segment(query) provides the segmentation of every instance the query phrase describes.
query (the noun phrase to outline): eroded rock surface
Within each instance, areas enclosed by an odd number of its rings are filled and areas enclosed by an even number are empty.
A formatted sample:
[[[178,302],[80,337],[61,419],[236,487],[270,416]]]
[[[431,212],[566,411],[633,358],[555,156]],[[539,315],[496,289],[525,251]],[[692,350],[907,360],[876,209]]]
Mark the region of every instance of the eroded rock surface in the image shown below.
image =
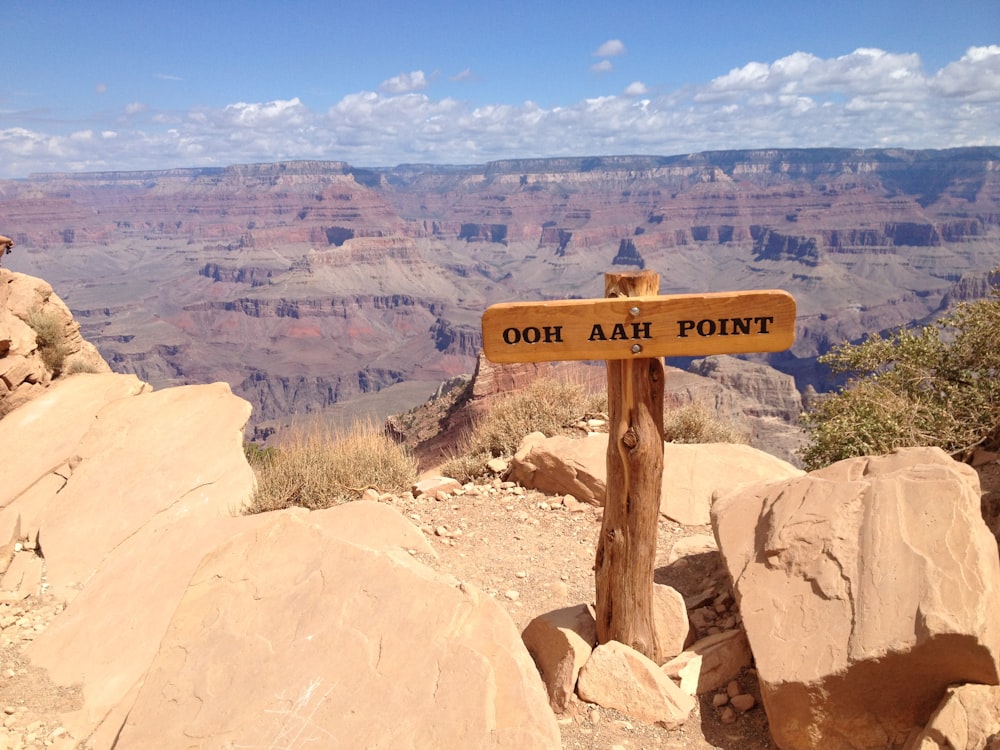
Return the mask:
[[[684,525],[707,525],[713,498],[744,483],[798,476],[803,472],[785,461],[745,445],[724,443],[702,444],[665,444],[660,514]],[[528,436],[512,462],[510,478],[525,486],[549,492],[573,494],[578,500],[603,506],[606,490],[606,461],[608,434],[601,433],[577,439],[561,436],[547,438],[537,435]]]
[[[781,748],[859,749],[897,747],[931,715],[949,684],[965,682],[997,685],[1000,648],[1000,571],[996,542],[980,517],[979,483],[975,471],[936,449],[902,449],[884,457],[850,459],[800,478],[744,489],[717,501],[711,514],[723,557],[734,583],[761,684],[761,691],[774,739]]]

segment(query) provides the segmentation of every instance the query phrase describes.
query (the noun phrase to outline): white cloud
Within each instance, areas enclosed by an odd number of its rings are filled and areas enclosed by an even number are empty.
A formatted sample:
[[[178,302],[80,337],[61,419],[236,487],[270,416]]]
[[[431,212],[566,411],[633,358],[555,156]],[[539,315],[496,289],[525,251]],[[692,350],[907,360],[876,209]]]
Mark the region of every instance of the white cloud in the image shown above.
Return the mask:
[[[102,95],[106,93],[108,88],[106,83],[100,82],[95,85],[95,91],[98,95]]]
[[[602,44],[594,51],[593,56],[602,57],[607,57],[620,56],[626,54],[626,49],[624,43],[618,39],[610,39]]]
[[[797,52],[771,63],[751,62],[711,81],[698,96],[699,100],[706,101],[754,92],[770,92],[776,94],[876,94],[905,97],[926,87],[927,80],[917,54],[894,54],[875,49],[861,48],[848,55],[835,58],[823,59],[806,52]]]
[[[426,88],[427,84],[426,76],[422,70],[417,70],[409,73],[402,73],[384,81],[380,84],[379,89],[385,93],[390,94],[403,94],[418,91]]]
[[[261,102],[237,102],[221,108],[202,107],[184,112],[157,111],[141,103],[130,104],[112,121],[95,120],[75,134],[59,122],[6,114],[7,129],[0,129],[0,176],[21,176],[42,171],[167,168],[304,158],[344,160],[362,166],[392,165],[403,162],[478,163],[499,158],[628,153],[678,154],[710,149],[822,146],[936,148],[1000,143],[1000,46],[970,48],[961,58],[932,73],[926,72],[917,56],[865,49],[827,60],[801,51],[774,61],[749,63],[700,86],[653,94],[645,82],[635,80],[620,93],[545,108],[534,102],[474,104],[410,90],[427,84],[421,71],[393,78],[400,93],[365,91],[349,94],[325,111],[313,110],[297,98]]]
[[[960,60],[949,64],[937,73],[932,81],[933,90],[942,96],[949,98],[966,98],[973,101],[997,101],[1000,97],[1000,45],[992,45],[985,47],[971,47]]]
[[[610,60],[605,59],[591,66],[591,70],[598,73],[603,73],[612,71],[614,67]]]
[[[217,124],[234,125],[253,128],[294,127],[302,124],[307,114],[307,110],[297,97],[287,101],[279,100],[263,103],[238,103],[229,105],[221,111],[220,116],[216,118]]]
[[[478,76],[472,72],[471,68],[466,68],[459,73],[449,78],[449,80],[456,82],[469,81],[475,81],[480,80]]]

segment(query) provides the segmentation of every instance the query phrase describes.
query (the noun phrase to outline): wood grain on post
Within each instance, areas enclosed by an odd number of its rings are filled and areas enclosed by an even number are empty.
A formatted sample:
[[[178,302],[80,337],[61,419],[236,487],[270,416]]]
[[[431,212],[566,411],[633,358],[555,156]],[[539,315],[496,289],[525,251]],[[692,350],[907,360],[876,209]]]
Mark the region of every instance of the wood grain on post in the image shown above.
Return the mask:
[[[660,358],[607,360],[609,421],[609,439],[607,457],[607,492],[601,534],[597,544],[595,565],[597,630],[598,642],[618,641],[642,653],[660,664],[660,650],[655,633],[653,613],[653,584],[660,496],[663,466],[663,426],[664,368]],[[627,273],[609,273],[604,276],[606,297],[634,297],[658,294],[659,274],[649,271]]]

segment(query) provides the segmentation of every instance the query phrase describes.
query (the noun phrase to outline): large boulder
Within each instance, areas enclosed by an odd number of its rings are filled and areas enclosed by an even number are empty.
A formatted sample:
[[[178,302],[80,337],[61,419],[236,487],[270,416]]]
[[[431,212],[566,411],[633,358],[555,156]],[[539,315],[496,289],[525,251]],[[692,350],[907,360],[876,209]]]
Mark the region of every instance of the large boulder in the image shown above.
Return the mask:
[[[698,444],[679,444],[667,443],[664,447],[664,467],[660,513],[682,525],[701,525],[710,523],[710,511],[714,497],[725,494],[744,483],[800,476],[805,472],[783,460],[747,445],[724,443]]]
[[[347,542],[339,531],[341,507],[309,514],[280,512],[264,528],[238,535],[206,555],[179,604],[157,654],[129,708],[114,748],[262,747],[308,746],[344,748],[560,748],[560,735],[540,679],[510,617],[493,599],[421,564],[403,549],[389,550],[358,535]],[[373,524],[368,537],[380,532]]]
[[[927,720],[951,683],[997,684],[1000,649],[1000,565],[996,542],[981,519],[979,486],[976,472],[936,449],[908,449],[884,457],[852,459],[799,478],[745,488],[717,501],[712,510],[713,527],[734,585],[759,676],[762,697],[774,739],[781,749],[820,748],[827,750],[896,747]]]
[[[36,398],[0,420],[0,464],[6,468],[16,467],[16,471],[4,470],[4,481],[0,483],[0,508],[6,507],[29,488],[77,455],[77,448],[82,438],[95,425],[98,412],[111,402],[152,390],[134,375],[109,374],[79,374],[56,381]]]
[[[3,513],[18,513],[28,520],[24,536],[36,537],[45,559],[48,591],[70,605],[29,647],[28,654],[36,666],[44,667],[58,685],[82,685],[84,707],[66,723],[77,736],[87,736],[136,684],[151,661],[177,603],[204,552],[257,520],[233,517],[252,492],[255,480],[242,451],[242,431],[249,415],[249,403],[233,395],[226,384],[187,386],[152,392],[132,376],[80,374],[59,382],[0,422],[0,433],[15,442],[19,432],[32,443],[10,446],[18,454],[37,450],[38,456],[24,456],[22,466],[55,471],[59,481],[39,481],[10,501]]]
[[[606,434],[594,434],[578,439],[562,436],[546,437],[541,433],[530,433],[523,441],[512,461],[508,478],[524,487],[537,489],[550,494],[571,494],[579,501],[600,506],[604,505],[606,490],[606,459],[608,438]]]
[[[243,429],[250,415],[250,404],[234,395],[226,383],[171,388],[112,401],[98,412],[94,428],[87,432],[76,447],[74,464],[65,486],[46,504],[39,528],[39,541],[46,558],[48,580],[54,592],[65,597],[89,579],[112,551],[158,518],[177,516],[189,521],[237,515],[252,493],[255,478],[242,452]]]
[[[69,736],[92,748],[288,745],[316,740],[329,747],[559,747],[559,732],[538,675],[510,617],[491,599],[418,561],[435,559],[434,550],[416,527],[389,505],[360,502],[313,514],[299,508],[247,517],[239,515],[255,484],[242,450],[242,433],[250,408],[223,383],[152,391],[132,376],[80,374],[59,381],[0,421],[0,452],[10,479],[0,485],[0,560],[6,568],[16,541],[36,542],[41,556],[17,555],[0,582],[18,596],[54,596],[68,605],[26,646],[25,655],[57,688],[80,688],[80,707],[59,719]]]
[[[683,444],[665,443],[660,513],[682,525],[702,525],[710,523],[710,509],[714,496],[729,492],[744,483],[801,476],[804,472],[785,461],[746,445],[723,443],[701,444]],[[604,505],[607,476],[606,462],[608,434],[593,434],[583,438],[528,436],[511,463],[510,479],[525,486],[553,494],[571,494],[579,500],[596,505]]]

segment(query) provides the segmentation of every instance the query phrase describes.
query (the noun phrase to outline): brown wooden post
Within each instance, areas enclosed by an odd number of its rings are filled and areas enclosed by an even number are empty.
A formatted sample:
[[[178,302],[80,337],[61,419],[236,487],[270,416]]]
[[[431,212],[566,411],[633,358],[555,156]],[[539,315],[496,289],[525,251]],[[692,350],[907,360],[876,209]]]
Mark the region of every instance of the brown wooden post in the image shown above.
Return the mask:
[[[492,362],[530,362],[605,359],[608,373],[609,433],[605,511],[595,559],[597,634],[600,643],[616,640],[660,662],[653,617],[653,582],[663,461],[664,368],[660,357],[784,351],[795,341],[796,302],[786,291],[767,290],[658,296],[659,275],[652,271],[605,274],[605,298],[499,303],[484,311],[482,322],[484,352]]]
[[[607,360],[609,421],[609,440],[607,456],[607,492],[601,534],[597,545],[595,566],[597,631],[598,642],[618,641],[642,653],[660,664],[660,649],[656,638],[653,616],[653,583],[663,462],[664,367],[661,358],[641,357],[641,348],[634,359]],[[625,273],[605,274],[605,297],[639,297],[659,294],[659,275],[651,271]],[[634,308],[630,315],[638,317],[643,312]]]

